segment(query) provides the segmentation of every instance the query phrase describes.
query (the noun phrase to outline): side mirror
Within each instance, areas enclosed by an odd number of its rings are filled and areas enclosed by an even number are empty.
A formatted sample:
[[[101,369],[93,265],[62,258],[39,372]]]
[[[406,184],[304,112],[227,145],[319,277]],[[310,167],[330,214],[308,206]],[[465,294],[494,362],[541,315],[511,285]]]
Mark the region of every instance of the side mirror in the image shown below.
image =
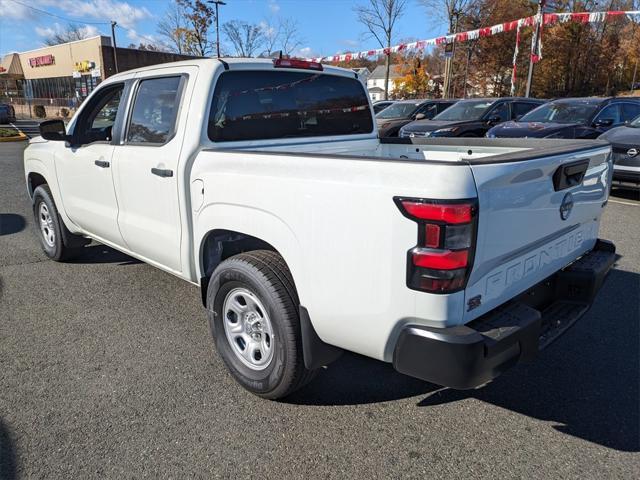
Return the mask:
[[[53,141],[66,141],[69,139],[66,133],[66,128],[64,122],[61,120],[48,120],[40,123],[39,128],[40,134],[43,139]]]
[[[514,119],[514,121],[519,122],[523,115],[517,115]]]
[[[610,118],[601,118],[603,119],[598,119],[594,124],[594,126],[599,127],[608,127],[614,124],[614,120]]]
[[[487,119],[487,122],[492,124],[501,123],[502,121],[501,117],[498,115],[493,115]]]
[[[425,114],[421,113],[419,113],[415,115],[414,119],[417,120],[421,120],[426,118]]]

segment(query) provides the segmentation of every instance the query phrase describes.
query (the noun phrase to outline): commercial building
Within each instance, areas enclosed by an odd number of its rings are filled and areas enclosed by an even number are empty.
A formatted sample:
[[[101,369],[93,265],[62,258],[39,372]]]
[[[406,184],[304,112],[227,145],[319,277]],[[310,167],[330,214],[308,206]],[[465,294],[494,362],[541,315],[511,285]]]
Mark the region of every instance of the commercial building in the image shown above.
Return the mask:
[[[50,107],[64,107],[73,108],[83,100],[103,80],[116,73],[114,53],[110,38],[105,36],[97,36],[59,45],[45,47],[34,50],[6,55],[0,64],[0,101],[20,104],[25,103]],[[124,48],[116,48],[115,57],[120,72],[139,67],[187,59],[192,57],[165,52]]]

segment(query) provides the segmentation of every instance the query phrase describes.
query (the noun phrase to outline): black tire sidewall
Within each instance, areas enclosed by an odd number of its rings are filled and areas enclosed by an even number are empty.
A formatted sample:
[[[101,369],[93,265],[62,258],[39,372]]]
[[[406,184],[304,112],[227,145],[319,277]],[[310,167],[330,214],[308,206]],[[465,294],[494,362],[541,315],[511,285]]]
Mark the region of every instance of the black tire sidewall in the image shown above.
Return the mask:
[[[287,378],[292,363],[288,361],[290,354],[286,340],[285,326],[281,324],[288,321],[288,315],[285,307],[280,299],[270,291],[267,279],[256,269],[245,262],[233,261],[218,271],[214,272],[207,292],[207,307],[210,326],[217,350],[227,367],[235,378],[243,387],[256,394],[267,396],[275,391]],[[227,338],[224,328],[223,307],[224,301],[229,291],[239,287],[245,288],[258,297],[267,311],[273,331],[275,349],[270,364],[264,370],[253,370],[242,363],[235,353]]]
[[[56,206],[48,189],[41,186],[34,191],[33,200],[33,210],[36,229],[40,243],[44,252],[50,259],[59,260],[62,258],[64,249],[61,226]],[[39,211],[42,202],[46,205],[49,211],[52,221],[55,237],[54,247],[49,246],[44,239],[40,226]]]

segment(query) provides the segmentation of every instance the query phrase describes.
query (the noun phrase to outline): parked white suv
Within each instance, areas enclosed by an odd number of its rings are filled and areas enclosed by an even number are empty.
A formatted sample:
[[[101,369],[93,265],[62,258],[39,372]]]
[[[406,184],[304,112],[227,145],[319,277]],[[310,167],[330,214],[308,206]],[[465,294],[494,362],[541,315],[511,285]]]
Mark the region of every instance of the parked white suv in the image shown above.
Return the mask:
[[[607,201],[612,169],[609,144],[599,141],[452,139],[379,139],[365,88],[352,71],[297,60],[203,59],[138,69],[116,75],[103,82],[84,103],[66,128],[60,120],[41,123],[41,137],[32,140],[24,155],[25,176],[43,249],[51,259],[61,261],[78,254],[92,238],[199,286],[218,351],[236,380],[253,393],[268,398],[284,397],[304,384],[345,349],[391,363],[400,372],[454,388],[471,388],[486,383],[522,358],[530,358],[581,316],[589,307],[615,257],[613,244],[597,239],[600,218]]]

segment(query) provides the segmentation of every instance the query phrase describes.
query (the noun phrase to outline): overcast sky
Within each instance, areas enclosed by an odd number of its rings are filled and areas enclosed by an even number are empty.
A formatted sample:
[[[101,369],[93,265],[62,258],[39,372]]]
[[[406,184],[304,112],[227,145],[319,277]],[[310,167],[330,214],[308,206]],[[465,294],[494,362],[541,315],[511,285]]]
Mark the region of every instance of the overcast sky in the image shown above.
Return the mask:
[[[114,20],[121,26],[117,30],[117,45],[127,46],[131,43],[148,43],[159,39],[156,26],[168,7],[171,0],[0,0],[0,54],[30,50],[42,46],[43,39],[57,29],[65,28],[69,18],[84,27],[88,33],[110,35],[110,25],[94,24]],[[280,17],[293,18],[298,21],[303,42],[298,55],[329,55],[340,52],[366,49],[378,47],[374,39],[363,37],[363,28],[357,21],[353,6],[365,0],[225,0],[227,4],[221,8],[221,22],[234,19],[257,23]],[[398,24],[397,40],[430,38],[447,32],[444,23],[435,16],[430,14],[415,0],[409,0],[407,12]],[[27,5],[64,18],[57,18],[27,7]]]

